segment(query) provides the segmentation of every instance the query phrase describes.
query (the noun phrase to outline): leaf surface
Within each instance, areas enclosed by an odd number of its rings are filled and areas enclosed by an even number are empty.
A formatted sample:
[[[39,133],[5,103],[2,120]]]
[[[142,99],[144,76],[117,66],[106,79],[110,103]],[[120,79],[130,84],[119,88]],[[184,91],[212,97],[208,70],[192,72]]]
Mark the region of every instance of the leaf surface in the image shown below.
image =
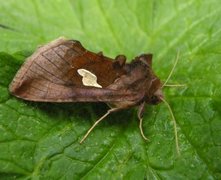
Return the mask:
[[[20,178],[83,179],[186,179],[221,179],[221,173],[221,63],[221,6],[218,0],[205,1],[195,0],[180,1],[172,0],[165,1],[149,0],[132,1],[82,0],[71,1],[65,0],[25,0],[21,1],[9,0],[1,2],[0,11],[0,134],[0,175],[2,179]],[[60,36],[78,40],[88,49],[95,52],[103,51],[106,56],[114,57],[119,54],[125,54],[129,61],[136,56],[145,52],[154,53],[153,68],[162,81],[166,79],[173,65],[177,52],[180,51],[181,56],[170,83],[186,84],[185,88],[165,88],[164,93],[174,112],[178,126],[178,133],[181,155],[177,156],[175,148],[174,131],[169,111],[163,103],[157,106],[148,106],[144,116],[144,131],[151,141],[146,143],[140,135],[136,113],[133,109],[114,114],[110,116],[96,127],[87,140],[80,146],[79,141],[87,130],[97,118],[104,114],[108,107],[104,104],[81,103],[65,104],[36,103],[23,101],[11,96],[8,91],[8,87],[16,72],[28,56],[39,46]]]

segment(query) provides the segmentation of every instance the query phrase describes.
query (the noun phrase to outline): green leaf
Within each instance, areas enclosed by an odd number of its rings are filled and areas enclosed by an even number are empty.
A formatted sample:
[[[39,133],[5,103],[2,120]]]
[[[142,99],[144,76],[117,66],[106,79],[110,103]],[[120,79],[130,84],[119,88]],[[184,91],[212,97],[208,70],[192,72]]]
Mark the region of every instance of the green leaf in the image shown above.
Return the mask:
[[[221,173],[221,54],[221,10],[220,1],[216,0],[205,1],[195,0],[178,1],[174,0],[161,1],[153,0],[125,1],[109,0],[25,0],[21,1],[10,0],[1,2],[0,11],[0,150],[0,179],[12,179],[16,178],[25,179],[118,179],[221,179]],[[93,122],[106,112],[108,108],[104,103],[79,103],[61,104],[37,103],[24,101],[11,96],[8,91],[8,87],[16,72],[27,57],[39,46],[60,36],[80,40],[85,47],[94,52],[103,51],[106,56],[114,57],[119,54],[125,54],[129,60],[145,51],[154,53],[153,69],[163,82],[167,77],[173,65],[177,52],[180,51],[181,56],[170,83],[186,84],[185,88],[165,88],[164,93],[167,100],[171,106],[177,121],[180,150],[181,156],[176,155],[174,136],[174,130],[169,111],[163,103],[157,106],[148,106],[144,116],[144,132],[151,142],[144,141],[140,134],[136,112],[132,109],[113,114],[97,126],[85,142],[80,146],[79,141]]]

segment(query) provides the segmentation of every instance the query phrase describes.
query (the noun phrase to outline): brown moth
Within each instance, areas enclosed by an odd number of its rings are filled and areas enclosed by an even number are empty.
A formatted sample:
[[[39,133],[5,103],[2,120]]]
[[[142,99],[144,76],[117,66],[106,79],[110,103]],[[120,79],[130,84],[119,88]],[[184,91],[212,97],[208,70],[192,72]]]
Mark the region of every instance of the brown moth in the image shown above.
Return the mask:
[[[163,101],[162,84],[159,78],[154,73],[152,69],[152,54],[143,54],[134,58],[130,63],[126,63],[126,57],[123,55],[118,55],[114,60],[105,56],[101,53],[94,53],[87,50],[83,47],[79,41],[71,40],[67,40],[63,38],[60,38],[46,45],[41,47],[31,56],[25,62],[17,73],[10,85],[9,89],[12,94],[17,97],[28,101],[49,102],[105,102],[111,107],[88,131],[81,141],[83,142],[95,126],[109,114],[124,109],[134,107],[138,107],[137,115],[140,122],[140,128],[141,134],[144,139],[148,139],[144,135],[142,128],[142,118],[145,107],[145,104],[155,105]]]

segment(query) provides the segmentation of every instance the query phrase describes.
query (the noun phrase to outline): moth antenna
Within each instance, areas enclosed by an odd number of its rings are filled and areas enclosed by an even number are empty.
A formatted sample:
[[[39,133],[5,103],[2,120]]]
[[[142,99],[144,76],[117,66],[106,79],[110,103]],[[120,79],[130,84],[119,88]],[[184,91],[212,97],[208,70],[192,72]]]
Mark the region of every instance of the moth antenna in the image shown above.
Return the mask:
[[[188,85],[184,84],[165,84],[164,87],[186,87]]]
[[[97,120],[87,132],[84,136],[80,142],[81,145],[83,142],[88,136],[98,123],[100,122],[111,113],[119,110],[119,108],[114,108],[110,109],[101,117]]]
[[[172,69],[169,74],[166,80],[162,86],[163,89],[164,85],[165,87],[167,83],[171,77],[178,62],[180,54],[180,51],[178,51],[177,54],[175,61],[175,62]]]
[[[170,114],[171,114],[174,127],[174,131],[175,141],[177,154],[180,155],[179,144],[178,139],[178,135],[176,121],[172,110],[169,104],[164,98],[160,97],[161,100],[165,103],[169,110]]]

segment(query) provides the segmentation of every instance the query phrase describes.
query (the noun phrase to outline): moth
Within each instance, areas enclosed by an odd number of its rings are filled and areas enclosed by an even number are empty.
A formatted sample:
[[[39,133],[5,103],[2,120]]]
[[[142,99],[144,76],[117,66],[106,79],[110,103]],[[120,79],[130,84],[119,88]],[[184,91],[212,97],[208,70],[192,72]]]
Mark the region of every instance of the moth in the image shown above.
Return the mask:
[[[73,40],[67,40],[63,38],[59,38],[37,49],[35,53],[27,59],[15,76],[10,85],[9,90],[11,94],[17,97],[28,101],[45,102],[58,102],[62,103],[67,102],[105,102],[111,107],[101,118],[97,120],[91,128],[87,132],[81,141],[81,143],[85,140],[94,127],[107,116],[111,113],[125,109],[136,107],[138,108],[137,113],[140,131],[143,138],[147,139],[144,134],[142,128],[142,119],[146,104],[150,105],[154,105],[158,104],[164,100],[162,89],[163,85],[152,69],[152,54],[142,54],[134,58],[130,63],[126,63],[126,57],[123,55],[118,55],[114,59],[104,56],[102,52],[96,53],[91,52],[84,48],[79,41]]]

